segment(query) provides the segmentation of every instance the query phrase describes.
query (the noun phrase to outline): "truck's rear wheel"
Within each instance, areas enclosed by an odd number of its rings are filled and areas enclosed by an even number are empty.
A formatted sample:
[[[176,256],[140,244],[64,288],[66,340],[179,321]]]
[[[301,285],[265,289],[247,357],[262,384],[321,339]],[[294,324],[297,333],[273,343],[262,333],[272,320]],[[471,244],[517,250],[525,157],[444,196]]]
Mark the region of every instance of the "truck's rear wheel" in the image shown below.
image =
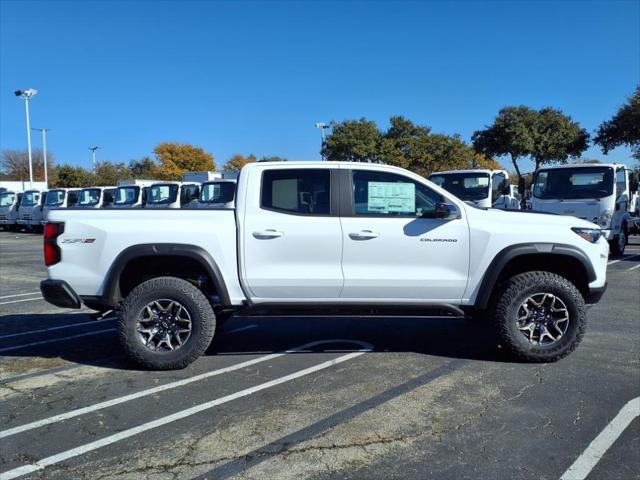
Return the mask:
[[[144,282],[133,289],[123,302],[120,312],[118,324],[118,333],[120,342],[129,358],[139,365],[151,369],[159,370],[180,369],[186,367],[204,353],[213,338],[216,324],[215,315],[210,303],[202,291],[188,281],[174,277],[159,277]]]
[[[623,225],[621,229],[619,234],[614,236],[613,240],[610,243],[610,251],[613,257],[617,257],[622,256],[628,242],[628,235],[626,225]]]
[[[502,344],[518,359],[529,362],[551,362],[556,361],[572,352],[580,342],[586,327],[586,316],[584,300],[577,288],[567,278],[549,272],[535,271],[519,274],[509,279],[498,292],[495,305],[494,316],[498,333]]]

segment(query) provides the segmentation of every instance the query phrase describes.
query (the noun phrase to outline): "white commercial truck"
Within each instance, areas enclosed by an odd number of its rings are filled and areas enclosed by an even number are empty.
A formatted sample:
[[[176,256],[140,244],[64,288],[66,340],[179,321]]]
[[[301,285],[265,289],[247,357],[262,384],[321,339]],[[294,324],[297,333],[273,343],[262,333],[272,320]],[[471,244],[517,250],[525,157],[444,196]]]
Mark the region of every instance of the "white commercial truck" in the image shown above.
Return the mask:
[[[79,200],[75,206],[78,208],[89,208],[94,209],[107,208],[111,206],[113,202],[113,199],[116,187],[95,187],[83,188],[79,194]]]
[[[79,197],[80,189],[56,188],[48,191],[43,208],[42,207],[41,224],[44,225],[47,221],[49,212],[56,209],[76,207]]]
[[[233,208],[234,206],[237,180],[233,179],[219,179],[206,182],[201,185],[199,198],[186,205],[185,208]]]
[[[508,174],[505,170],[474,169],[472,170],[456,170],[436,172],[429,175],[429,180],[445,189],[464,201],[479,208],[496,208],[508,210],[520,210],[518,199],[513,196]]]
[[[148,193],[149,187],[159,181],[155,180],[149,180],[130,179],[119,181],[114,194],[114,199],[111,208],[143,208],[145,205]]]
[[[23,193],[9,190],[6,190],[0,194],[0,227],[4,229],[13,230],[17,227],[18,211],[19,206]]]
[[[623,164],[575,164],[544,167],[537,170],[533,182],[531,203],[533,211],[546,212],[574,216],[598,224],[602,230],[604,238],[609,241],[612,256],[619,256],[623,254],[628,241],[628,234],[635,221],[630,209],[631,201],[631,192],[637,188],[637,182],[631,175],[631,171]]]
[[[47,191],[31,190],[26,190],[23,194],[18,211],[18,218],[17,223],[24,226],[29,230],[40,229],[41,225],[42,210],[45,200],[46,202]]]
[[[213,171],[205,171],[201,172],[187,172],[182,175],[182,182],[187,183],[202,183],[223,178],[223,174],[221,172]]]
[[[318,315],[361,314],[405,315],[409,309],[421,315],[479,316],[492,324],[504,348],[522,360],[533,362],[555,361],[574,350],[585,332],[587,305],[598,301],[605,290],[608,246],[597,225],[579,218],[525,212],[475,208],[417,174],[389,165],[339,162],[262,162],[245,165],[238,179],[235,208],[179,210],[101,210],[89,213],[78,210],[55,210],[45,228],[44,255],[49,277],[40,284],[44,299],[59,307],[80,308],[82,304],[102,312],[118,310],[118,340],[131,359],[150,369],[184,368],[207,349],[220,322],[230,315],[278,315],[285,311]]]
[[[166,182],[158,182],[149,187],[145,207],[147,209],[180,209],[199,197],[200,185],[196,183],[173,182],[170,181]]]

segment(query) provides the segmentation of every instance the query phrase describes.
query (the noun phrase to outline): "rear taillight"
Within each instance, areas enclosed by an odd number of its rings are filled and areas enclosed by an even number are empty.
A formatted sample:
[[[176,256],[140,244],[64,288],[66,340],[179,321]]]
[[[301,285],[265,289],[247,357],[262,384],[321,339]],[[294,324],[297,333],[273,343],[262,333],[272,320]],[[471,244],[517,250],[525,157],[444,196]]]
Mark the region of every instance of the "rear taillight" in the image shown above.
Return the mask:
[[[59,262],[61,258],[61,252],[59,247],[57,244],[57,239],[64,231],[64,223],[46,223],[44,229],[44,258],[46,266],[50,266]]]

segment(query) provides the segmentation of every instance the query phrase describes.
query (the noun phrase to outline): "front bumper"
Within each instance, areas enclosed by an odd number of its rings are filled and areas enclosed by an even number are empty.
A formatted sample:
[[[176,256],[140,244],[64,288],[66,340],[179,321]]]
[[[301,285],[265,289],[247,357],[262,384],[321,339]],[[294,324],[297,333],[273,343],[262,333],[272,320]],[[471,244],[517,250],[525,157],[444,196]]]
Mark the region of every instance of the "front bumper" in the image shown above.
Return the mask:
[[[607,288],[607,282],[601,287],[594,288],[590,288],[588,293],[585,296],[585,304],[590,305],[595,304],[599,302],[604,294]]]
[[[66,281],[60,280],[47,279],[40,282],[40,287],[44,300],[56,306],[63,308],[75,308],[77,309],[81,307],[81,302],[79,297]]]

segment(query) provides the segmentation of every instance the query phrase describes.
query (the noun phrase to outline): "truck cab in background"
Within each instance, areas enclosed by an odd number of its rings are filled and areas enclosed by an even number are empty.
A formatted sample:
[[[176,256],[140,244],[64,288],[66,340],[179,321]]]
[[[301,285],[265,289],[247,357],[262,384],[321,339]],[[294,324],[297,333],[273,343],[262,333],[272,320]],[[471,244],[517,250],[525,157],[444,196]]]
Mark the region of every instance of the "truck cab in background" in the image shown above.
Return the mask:
[[[531,203],[534,211],[574,216],[598,224],[610,245],[610,251],[613,256],[622,256],[627,245],[629,232],[635,228],[636,219],[631,209],[632,192],[637,188],[637,181],[625,165],[617,164],[576,164],[545,167],[537,170],[533,182]]]
[[[40,222],[43,227],[47,222],[48,216],[50,211],[63,208],[75,207],[79,198],[80,189],[55,188],[57,189],[50,189],[48,192],[42,208]]]
[[[95,209],[102,208],[109,208],[113,203],[114,193],[117,187],[90,187],[80,190],[79,197],[76,207],[81,208],[91,208]]]
[[[18,216],[17,223],[24,226],[29,230],[40,229],[42,212],[43,205],[47,195],[47,191],[31,190],[27,190],[23,194],[18,211]]]
[[[18,210],[22,197],[22,193],[8,190],[0,193],[0,226],[4,229],[14,230],[17,226]]]
[[[143,208],[145,205],[149,188],[152,185],[159,182],[156,180],[139,180],[132,179],[128,180],[123,180],[118,182],[118,186],[115,191],[113,203],[110,208]]]
[[[235,197],[237,182],[235,179],[219,179],[206,182],[201,185],[199,198],[186,205],[185,208],[235,208]]]
[[[431,174],[428,179],[469,204],[479,208],[495,208],[507,210],[520,210],[518,199],[513,196],[508,174],[505,170],[475,169],[473,170],[456,170],[437,172]]]
[[[169,182],[158,182],[153,184],[148,190],[145,208],[160,209],[178,209],[183,207],[199,197],[200,190],[200,185],[196,183],[188,183],[167,181]]]

